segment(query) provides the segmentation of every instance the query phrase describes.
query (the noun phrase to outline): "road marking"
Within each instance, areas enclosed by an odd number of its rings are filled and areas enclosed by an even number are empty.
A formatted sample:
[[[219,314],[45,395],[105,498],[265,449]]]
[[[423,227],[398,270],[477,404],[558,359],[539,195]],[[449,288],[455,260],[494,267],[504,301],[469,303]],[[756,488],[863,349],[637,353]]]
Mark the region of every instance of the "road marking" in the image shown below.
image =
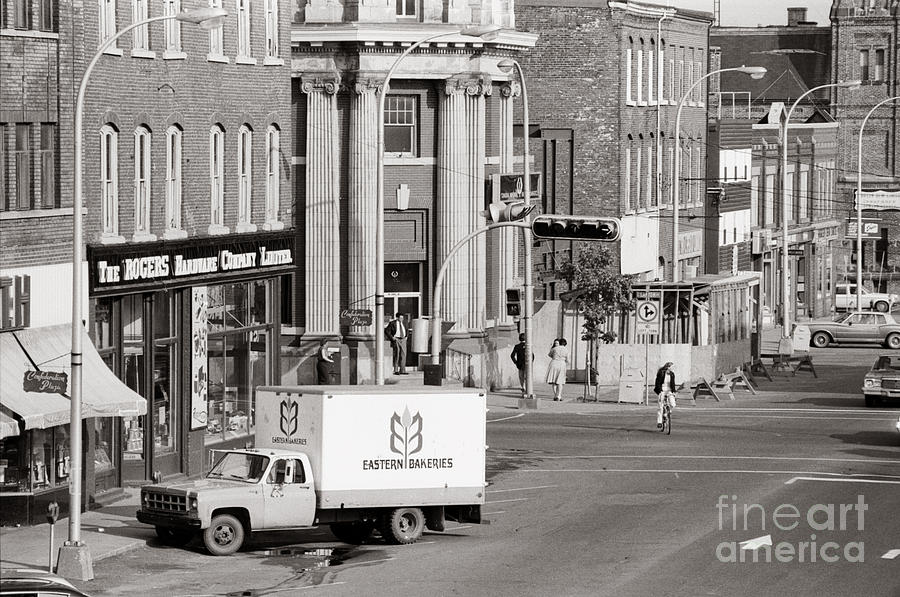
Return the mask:
[[[520,413],[515,415],[507,417],[495,419],[489,419],[485,422],[489,423],[505,421],[523,417],[525,413]]]
[[[506,511],[501,510],[497,510],[499,511],[482,512],[483,517],[484,516],[497,515],[506,513]]]
[[[537,489],[554,488],[559,487],[556,485],[545,485],[541,486],[537,486],[517,488],[503,489],[492,489],[488,490],[488,493],[495,493],[517,491],[524,491]]]
[[[871,416],[838,417],[822,416],[809,416],[791,415],[785,416],[773,414],[761,414],[757,415],[749,414],[729,414],[726,410],[721,410],[716,413],[704,412],[693,413],[700,416],[706,416],[712,418],[730,418],[734,419],[747,418],[797,419],[826,420],[864,420],[868,421],[889,420],[893,420],[891,416],[885,419],[879,417]],[[655,413],[648,410],[643,412],[621,413],[574,413],[581,416],[601,416],[605,418],[626,417],[633,417],[637,416],[648,417]],[[686,408],[684,409],[676,409],[676,415],[682,416],[692,411]],[[875,414],[890,414],[888,413],[872,413]],[[853,413],[859,415],[864,413]]]
[[[883,559],[894,559],[900,556],[900,549],[892,549],[880,557]]]
[[[614,469],[605,468],[601,469],[518,469],[517,472],[530,473],[630,473],[703,474],[750,474],[773,475],[792,475],[798,478],[807,478],[808,475],[811,480],[826,480],[811,475],[841,475],[841,473],[832,473],[816,471],[763,470],[721,469],[698,470],[694,469]],[[900,480],[900,476],[876,475],[866,475],[894,478]]]
[[[649,459],[653,460],[666,459],[707,460],[758,460],[791,461],[838,462],[881,464],[889,464],[896,465],[900,464],[900,460],[876,459],[828,458],[802,457],[766,456],[733,456],[711,455],[587,455],[583,456],[574,455],[570,456],[542,456],[541,460],[582,459]]]
[[[866,479],[858,478],[826,478],[799,476],[800,477],[795,477],[785,482],[786,485],[790,485],[797,481],[812,481],[835,482],[860,483],[879,484],[900,484],[900,480]],[[899,477],[884,475],[865,475],[868,476],[873,476],[893,478],[900,478]]]
[[[339,581],[337,582],[332,582],[327,584],[315,585],[310,585],[298,587],[289,588],[271,589],[266,589],[266,594],[279,592],[304,590],[322,588],[346,584],[346,581]]]
[[[742,550],[755,550],[763,546],[770,546],[773,544],[772,540],[771,535],[766,535],[757,538],[741,542],[739,544]]]
[[[511,499],[486,501],[485,504],[493,504],[509,502],[526,501],[527,501],[531,498],[509,498]]]

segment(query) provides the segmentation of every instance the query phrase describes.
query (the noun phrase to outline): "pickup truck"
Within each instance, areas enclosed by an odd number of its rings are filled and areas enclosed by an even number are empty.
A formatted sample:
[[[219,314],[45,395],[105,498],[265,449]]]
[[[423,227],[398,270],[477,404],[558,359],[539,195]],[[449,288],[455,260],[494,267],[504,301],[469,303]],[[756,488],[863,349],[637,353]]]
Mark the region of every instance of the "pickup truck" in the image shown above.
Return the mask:
[[[376,386],[301,386],[293,387],[259,387],[256,393],[255,447],[221,452],[205,478],[176,483],[143,486],[137,520],[154,526],[159,537],[169,543],[183,545],[200,534],[209,553],[226,556],[237,551],[254,531],[308,528],[327,524],[338,539],[350,543],[362,543],[377,530],[387,542],[406,544],[417,541],[426,528],[443,532],[445,520],[480,524],[485,491],[486,396],[481,390]]]
[[[894,305],[898,300],[898,296],[894,294],[872,292],[863,287],[862,290],[861,305],[860,309],[865,310],[869,309],[881,312],[887,312],[891,310]],[[835,295],[834,304],[836,310],[857,310],[857,285],[853,283],[839,283],[835,285]]]

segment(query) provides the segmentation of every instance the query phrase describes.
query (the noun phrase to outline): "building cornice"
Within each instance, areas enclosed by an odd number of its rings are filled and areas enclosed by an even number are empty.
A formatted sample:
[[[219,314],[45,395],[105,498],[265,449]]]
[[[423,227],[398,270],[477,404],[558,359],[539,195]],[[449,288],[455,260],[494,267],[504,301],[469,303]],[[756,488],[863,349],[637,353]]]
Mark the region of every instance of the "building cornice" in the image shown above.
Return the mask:
[[[518,49],[534,48],[539,35],[514,30],[502,29],[481,38],[462,35],[451,35],[455,31],[459,31],[460,27],[441,24],[348,24],[333,25],[293,25],[291,33],[292,46],[310,45],[317,46],[329,43],[354,43],[373,46],[390,46],[407,47],[411,44],[428,36],[446,31],[448,35],[430,42],[424,46],[486,47],[504,47]]]

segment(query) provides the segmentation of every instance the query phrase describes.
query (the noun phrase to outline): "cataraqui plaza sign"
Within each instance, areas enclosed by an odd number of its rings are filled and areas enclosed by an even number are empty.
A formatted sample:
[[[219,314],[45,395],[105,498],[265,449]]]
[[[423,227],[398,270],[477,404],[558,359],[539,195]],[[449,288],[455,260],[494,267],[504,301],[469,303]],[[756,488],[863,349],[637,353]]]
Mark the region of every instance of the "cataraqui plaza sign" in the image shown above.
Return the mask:
[[[233,280],[264,277],[292,271],[298,262],[293,230],[142,243],[109,245],[89,245],[87,249],[90,289],[92,295],[113,293],[122,290],[158,289],[162,286],[187,286],[204,283],[219,283]]]

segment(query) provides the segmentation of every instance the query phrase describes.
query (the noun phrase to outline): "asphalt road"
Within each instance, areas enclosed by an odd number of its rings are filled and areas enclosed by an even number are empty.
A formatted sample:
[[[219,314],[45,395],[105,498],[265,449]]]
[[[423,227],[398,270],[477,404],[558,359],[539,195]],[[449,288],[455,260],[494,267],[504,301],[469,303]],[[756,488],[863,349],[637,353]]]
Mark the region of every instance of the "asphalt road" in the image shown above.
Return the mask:
[[[858,389],[863,373],[881,350],[868,348],[829,348],[813,353],[819,379],[804,374],[760,382],[765,392],[757,397],[739,391],[735,401],[700,400],[695,406],[681,398],[670,436],[656,432],[654,409],[634,407],[555,414],[496,409],[489,413],[489,485],[484,515],[492,524],[469,526],[451,525],[446,533],[429,533],[415,546],[389,546],[376,542],[355,548],[335,541],[327,531],[267,534],[248,550],[227,559],[208,556],[198,544],[181,550],[155,544],[96,565],[94,581],[81,584],[95,595],[362,595],[569,596],[832,595],[900,596],[900,517],[895,513],[900,492],[900,435],[892,426],[900,415],[900,407],[865,409]],[[755,549],[742,549],[747,540],[761,545]]]

